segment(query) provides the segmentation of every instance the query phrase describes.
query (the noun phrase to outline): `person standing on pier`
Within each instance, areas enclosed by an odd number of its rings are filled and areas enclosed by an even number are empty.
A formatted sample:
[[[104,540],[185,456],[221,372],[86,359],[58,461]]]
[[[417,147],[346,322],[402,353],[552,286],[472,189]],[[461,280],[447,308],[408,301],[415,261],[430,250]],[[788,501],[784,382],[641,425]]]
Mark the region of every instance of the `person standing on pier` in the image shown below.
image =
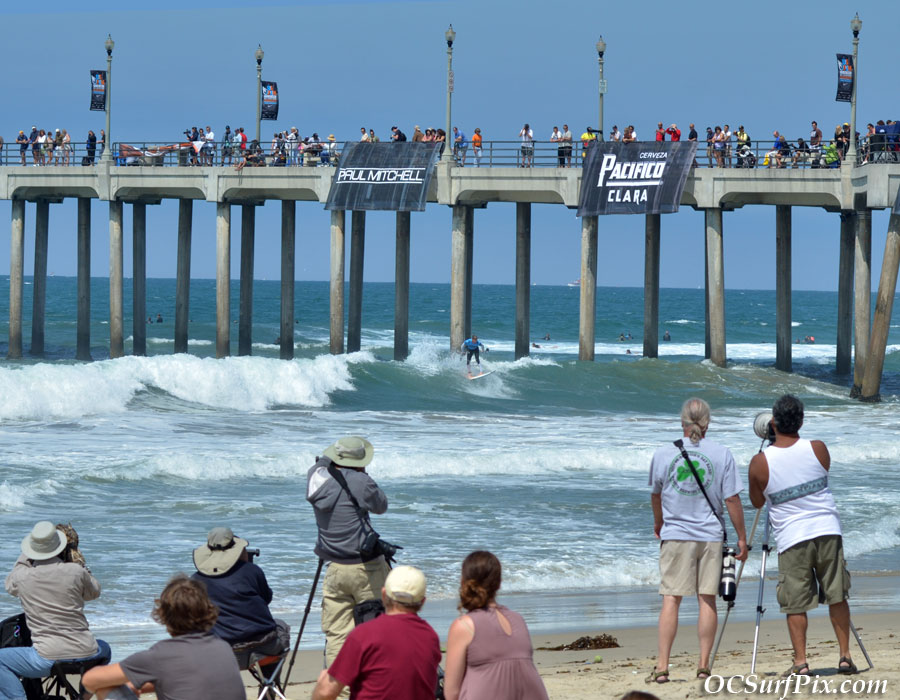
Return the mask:
[[[519,134],[522,141],[521,150],[521,167],[525,168],[529,167],[533,167],[534,149],[534,141],[533,132],[528,123],[525,123]]]

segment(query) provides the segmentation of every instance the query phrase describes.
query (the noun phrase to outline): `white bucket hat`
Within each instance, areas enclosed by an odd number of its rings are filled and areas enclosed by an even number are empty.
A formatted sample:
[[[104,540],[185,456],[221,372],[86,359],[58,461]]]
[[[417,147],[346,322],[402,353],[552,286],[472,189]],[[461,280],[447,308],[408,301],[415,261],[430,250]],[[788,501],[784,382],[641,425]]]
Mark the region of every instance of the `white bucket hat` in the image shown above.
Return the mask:
[[[55,525],[48,521],[41,521],[36,524],[28,535],[22,540],[21,547],[23,554],[30,559],[40,561],[50,559],[61,553],[67,545],[67,540],[61,536]]]
[[[231,529],[227,527],[215,527],[208,534],[207,544],[195,549],[193,556],[195,566],[200,573],[209,576],[222,576],[232,568],[241,556],[248,543],[245,539],[236,537]]]
[[[373,458],[374,448],[370,442],[358,436],[347,436],[341,438],[324,451],[324,455],[340,466],[358,468],[367,466]]]

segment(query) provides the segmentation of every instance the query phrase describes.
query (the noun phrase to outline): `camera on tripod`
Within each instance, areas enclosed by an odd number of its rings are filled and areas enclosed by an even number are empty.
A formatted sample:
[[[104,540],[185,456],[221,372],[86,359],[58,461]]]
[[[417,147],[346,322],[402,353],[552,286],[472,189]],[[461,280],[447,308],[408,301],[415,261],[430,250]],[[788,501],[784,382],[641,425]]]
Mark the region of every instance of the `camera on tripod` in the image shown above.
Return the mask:
[[[254,557],[260,556],[260,548],[245,548],[245,551],[248,557],[248,561],[252,563]]]
[[[766,411],[760,413],[755,417],[753,427],[755,434],[762,440],[770,442],[774,442],[776,438],[774,428],[772,423],[773,419],[773,415],[771,411]]]

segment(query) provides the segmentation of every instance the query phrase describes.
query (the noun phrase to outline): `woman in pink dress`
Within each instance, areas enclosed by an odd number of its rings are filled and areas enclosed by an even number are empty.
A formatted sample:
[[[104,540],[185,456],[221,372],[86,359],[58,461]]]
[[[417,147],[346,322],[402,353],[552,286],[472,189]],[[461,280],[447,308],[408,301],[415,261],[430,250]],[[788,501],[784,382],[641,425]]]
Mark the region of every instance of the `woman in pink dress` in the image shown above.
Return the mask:
[[[501,564],[491,552],[474,551],[463,561],[460,591],[460,609],[468,611],[452,623],[448,634],[447,655],[444,691],[446,700],[548,700],[547,692],[533,662],[533,649],[528,629],[521,615],[497,604],[495,598],[501,583]]]

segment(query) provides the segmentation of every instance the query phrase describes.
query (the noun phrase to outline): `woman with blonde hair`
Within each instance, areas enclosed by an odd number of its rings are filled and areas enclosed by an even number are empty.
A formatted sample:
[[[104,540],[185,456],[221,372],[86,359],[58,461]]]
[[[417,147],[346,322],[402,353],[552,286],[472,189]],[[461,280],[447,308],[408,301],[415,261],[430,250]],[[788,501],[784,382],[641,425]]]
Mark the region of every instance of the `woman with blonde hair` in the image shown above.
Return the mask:
[[[444,691],[446,700],[479,700],[483,698],[494,700],[547,700],[548,694],[533,662],[533,650],[528,628],[521,615],[497,604],[495,598],[501,583],[501,565],[496,556],[486,551],[475,551],[466,557],[462,566],[459,609],[468,611],[453,622],[449,630]]]

